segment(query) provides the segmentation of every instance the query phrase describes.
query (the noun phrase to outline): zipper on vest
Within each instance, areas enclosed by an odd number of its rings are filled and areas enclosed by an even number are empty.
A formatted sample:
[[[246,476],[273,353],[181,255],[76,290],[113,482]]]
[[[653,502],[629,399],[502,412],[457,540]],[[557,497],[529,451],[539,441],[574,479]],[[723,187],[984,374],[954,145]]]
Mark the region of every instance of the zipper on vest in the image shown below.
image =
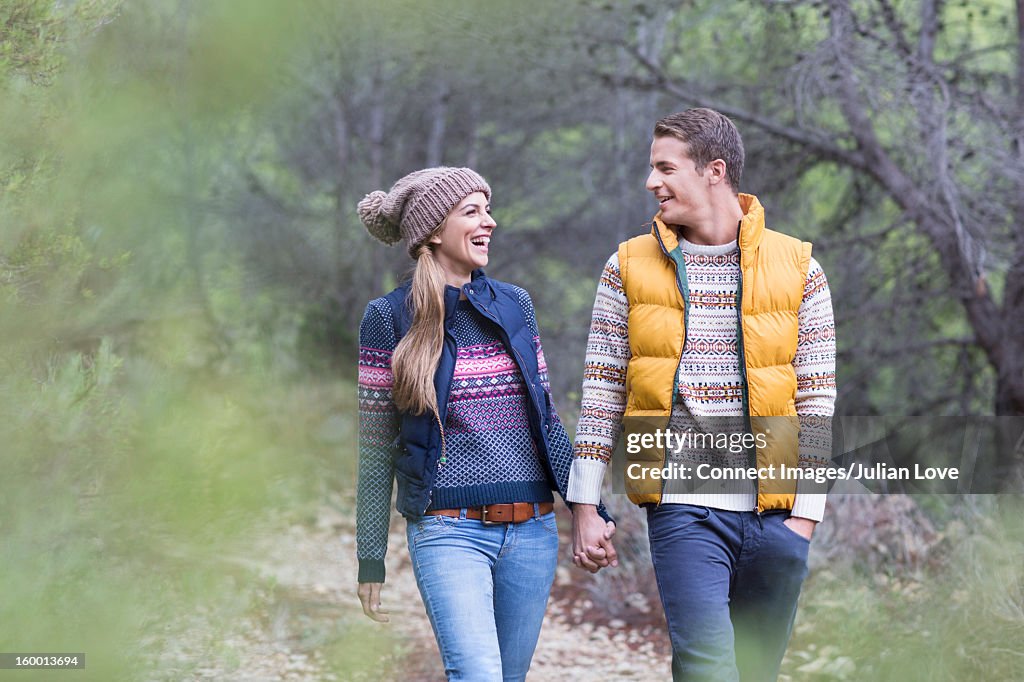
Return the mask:
[[[683,313],[684,321],[683,337],[676,369],[672,379],[673,387],[669,413],[669,419],[666,429],[671,423],[679,388],[679,373],[682,363],[688,329],[688,312],[689,306],[688,283],[686,276],[686,267],[681,245],[677,246],[672,252],[668,251],[661,238],[660,232],[656,230],[655,235],[663,251],[675,265],[676,273],[676,284],[683,301]],[[660,506],[664,497],[665,479],[661,480],[661,489],[658,502],[656,506]],[[668,450],[666,445],[664,465],[668,464]]]
[[[441,452],[438,462],[438,466],[444,465],[447,461],[446,452],[446,442],[443,424],[439,414],[435,412],[435,419],[438,425],[441,439]],[[450,334],[446,328],[444,332],[445,339],[449,341],[454,349],[452,365],[452,374],[448,380],[448,394],[450,399],[451,385],[454,379],[454,373],[457,362],[458,348],[454,338]],[[447,401],[444,410],[447,414]],[[438,413],[442,407],[438,404]]]
[[[683,312],[684,322],[683,337],[676,369],[672,378],[673,384],[672,399],[670,407],[669,422],[666,426],[667,429],[671,424],[677,398],[679,394],[679,378],[688,331],[689,305],[689,290],[684,257],[680,245],[673,253],[673,258],[676,262],[676,280],[677,286],[683,298]],[[661,483],[661,495],[657,506],[660,506],[664,497],[665,479]],[[668,448],[666,444],[665,465],[668,463]]]
[[[742,225],[742,220],[737,224],[737,245],[739,253],[739,265],[740,269],[737,296],[738,347],[739,363],[741,378],[741,387],[742,405],[747,433],[752,433],[752,426],[749,405],[749,387],[746,366],[746,357],[745,353],[742,310],[743,306],[743,281],[744,277],[743,258],[743,251],[740,241],[740,233]],[[760,480],[755,485],[755,510],[760,516],[761,510],[758,499],[760,492]],[[753,453],[752,466],[756,467],[756,444],[751,449]]]
[[[446,444],[443,426],[440,420],[440,418],[435,412],[435,419],[437,422],[439,427],[441,440],[441,454],[439,458],[439,466],[443,465],[447,462],[446,455]]]
[[[688,284],[684,257],[680,246],[669,255],[676,266],[676,281],[677,287],[683,299],[684,334],[676,370],[673,380],[672,408],[670,410],[670,420],[678,396],[679,386],[678,378],[682,362],[688,328],[689,297]]]
[[[428,497],[427,504],[423,511],[424,514],[430,507],[432,499],[432,493],[437,477],[437,470],[446,463],[446,441],[444,433],[443,423],[438,413],[443,409],[447,413],[447,402],[443,408],[438,403],[438,412],[435,412],[435,419],[439,427],[441,442],[441,453],[438,459],[436,467],[433,470],[429,467],[425,467],[424,478],[424,483],[427,483],[427,477],[430,476],[428,487]],[[451,384],[454,378],[455,357],[457,356],[457,345],[446,328],[444,332],[445,341],[450,341],[455,350],[453,355],[452,374],[448,379],[449,393],[449,397]],[[433,476],[430,475],[432,470]]]
[[[454,371],[458,353],[457,345],[447,326],[449,312],[446,305],[445,313],[442,319],[443,335],[443,345],[448,343],[453,350],[452,357],[452,371],[448,378],[448,395],[443,406],[438,399],[438,409],[435,413],[435,419],[438,423],[441,441],[441,453],[437,461],[436,465],[432,466],[427,462],[424,468],[423,482],[428,491],[427,503],[422,511],[421,516],[429,509],[432,502],[432,494],[437,478],[437,471],[439,467],[446,463],[446,442],[444,433],[443,422],[440,415],[442,411],[447,415],[447,398],[450,397],[451,385],[454,378]],[[442,348],[442,358],[444,352]]]

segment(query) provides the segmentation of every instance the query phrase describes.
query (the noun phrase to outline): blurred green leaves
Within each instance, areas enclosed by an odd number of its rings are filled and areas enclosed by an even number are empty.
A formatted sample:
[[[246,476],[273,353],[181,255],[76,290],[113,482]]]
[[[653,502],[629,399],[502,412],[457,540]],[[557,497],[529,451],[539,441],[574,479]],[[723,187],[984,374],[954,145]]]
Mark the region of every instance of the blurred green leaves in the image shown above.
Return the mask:
[[[845,565],[829,565],[812,574],[805,585],[794,635],[782,670],[796,680],[868,679],[877,680],[1014,680],[1020,671],[1020,643],[1024,637],[1024,526],[1018,497],[976,496],[958,511],[975,506],[975,511],[947,524],[933,547],[929,569],[921,572],[899,571],[894,565],[889,571],[865,574]]]
[[[0,358],[0,538],[4,560],[0,568],[0,651],[86,651],[88,679],[140,678],[146,666],[161,667],[160,653],[199,604],[216,611],[248,604],[256,576],[226,583],[223,558],[243,549],[272,517],[297,514],[324,499],[326,487],[351,474],[351,428],[342,441],[318,439],[318,429],[338,412],[353,414],[350,383],[285,384],[275,368],[291,366],[279,354],[264,351],[278,335],[255,328],[276,305],[273,292],[254,292],[251,309],[232,254],[212,251],[207,236],[217,223],[208,206],[237,126],[281,91],[282,65],[297,41],[300,12],[295,4],[265,1],[215,3],[15,0],[0,7]]]

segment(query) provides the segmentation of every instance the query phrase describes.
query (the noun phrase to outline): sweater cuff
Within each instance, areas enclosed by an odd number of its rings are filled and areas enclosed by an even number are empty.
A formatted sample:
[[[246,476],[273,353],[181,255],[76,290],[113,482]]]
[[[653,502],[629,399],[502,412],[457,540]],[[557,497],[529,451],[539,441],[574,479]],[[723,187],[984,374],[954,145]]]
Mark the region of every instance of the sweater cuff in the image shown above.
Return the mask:
[[[577,457],[573,461],[570,473],[567,491],[567,501],[577,503],[599,505],[601,488],[607,464],[598,460]]]
[[[358,583],[381,583],[385,582],[385,564],[383,560],[365,559],[359,559],[358,576]]]
[[[790,516],[804,518],[819,522],[823,519],[827,495],[824,493],[798,493],[795,498],[793,509]]]

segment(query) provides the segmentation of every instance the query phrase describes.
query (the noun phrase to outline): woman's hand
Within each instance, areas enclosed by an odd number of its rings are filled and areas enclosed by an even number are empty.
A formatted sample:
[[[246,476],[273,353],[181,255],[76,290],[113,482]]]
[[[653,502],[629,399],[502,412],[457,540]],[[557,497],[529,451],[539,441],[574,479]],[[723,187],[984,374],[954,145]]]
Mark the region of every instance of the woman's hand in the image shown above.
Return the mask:
[[[380,598],[382,583],[360,583],[358,587],[358,594],[364,614],[376,622],[389,622],[389,611],[381,609]]]
[[[611,539],[615,532],[615,522],[606,522],[599,516],[595,505],[576,503],[573,507],[573,559],[575,565],[596,574],[603,567],[618,565],[617,554]]]

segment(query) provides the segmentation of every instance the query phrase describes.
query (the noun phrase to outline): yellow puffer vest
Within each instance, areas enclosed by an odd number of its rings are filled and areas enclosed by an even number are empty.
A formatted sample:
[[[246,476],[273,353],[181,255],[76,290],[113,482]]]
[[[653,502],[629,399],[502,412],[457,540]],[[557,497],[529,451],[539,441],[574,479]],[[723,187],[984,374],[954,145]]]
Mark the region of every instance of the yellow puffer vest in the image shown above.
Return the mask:
[[[763,437],[766,447],[756,447],[756,467],[778,464],[798,466],[798,426],[794,401],[797,383],[793,364],[798,341],[798,315],[811,256],[811,244],[765,228],[763,207],[754,195],[738,195],[743,215],[739,229],[741,292],[739,349],[744,383],[744,403],[752,434]],[[623,287],[629,303],[628,329],[631,354],[626,376],[627,400],[624,423],[626,434],[665,428],[671,416],[677,374],[685,339],[686,303],[683,293],[688,291],[674,232],[661,221],[660,213],[654,219],[651,233],[631,239],[619,245],[618,255]],[[756,510],[791,509],[795,498],[795,481],[759,481]],[[634,504],[661,503],[662,483],[657,478],[626,478],[626,490]],[[662,468],[667,460],[664,448],[654,447],[627,455],[627,465],[638,464],[643,468]]]

